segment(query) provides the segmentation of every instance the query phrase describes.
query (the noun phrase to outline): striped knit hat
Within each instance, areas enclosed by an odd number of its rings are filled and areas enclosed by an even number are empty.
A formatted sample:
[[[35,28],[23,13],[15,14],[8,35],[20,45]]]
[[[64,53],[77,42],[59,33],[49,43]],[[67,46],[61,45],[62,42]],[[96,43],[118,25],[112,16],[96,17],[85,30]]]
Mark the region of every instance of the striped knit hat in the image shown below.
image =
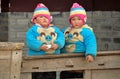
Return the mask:
[[[71,18],[72,18],[76,16],[80,17],[80,18],[83,22],[84,24],[86,22],[87,18],[86,12],[84,8],[80,5],[77,3],[73,3],[73,4],[70,11],[69,21],[71,24],[71,20],[70,22]]]
[[[48,9],[44,4],[40,3],[39,3],[35,9],[34,12],[31,22],[32,20],[32,23],[34,23],[34,19],[39,16],[45,16],[49,21],[50,23],[51,21],[51,17],[50,13]]]

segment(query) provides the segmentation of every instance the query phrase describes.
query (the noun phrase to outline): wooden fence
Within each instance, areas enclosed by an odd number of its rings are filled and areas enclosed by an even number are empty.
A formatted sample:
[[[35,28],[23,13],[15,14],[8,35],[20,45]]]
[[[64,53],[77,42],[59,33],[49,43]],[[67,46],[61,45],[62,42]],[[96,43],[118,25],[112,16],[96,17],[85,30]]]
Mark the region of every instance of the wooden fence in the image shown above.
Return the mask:
[[[84,75],[83,79],[119,79],[120,77],[120,51],[100,51],[102,52],[98,52],[98,53],[97,57],[96,57],[94,62],[90,63],[86,62],[86,60],[83,54],[68,54],[52,55],[37,56],[29,57],[23,57],[22,68],[22,75],[21,79],[33,79],[31,78],[32,76],[32,72],[41,72],[58,71],[62,71],[77,70],[77,71],[79,70],[83,72],[84,74]]]
[[[83,74],[83,79],[119,79],[120,77],[120,51],[102,51],[98,52],[97,57],[96,57],[94,62],[90,63],[86,62],[85,56],[82,54],[75,54],[69,53],[69,54],[51,55],[38,56],[26,57],[22,57],[22,49],[24,44],[22,43],[13,43],[7,42],[9,43],[1,42],[0,43],[0,79],[32,79],[32,72],[41,72],[58,71],[65,71],[74,70],[81,71],[85,74]],[[60,76],[58,75],[56,76],[58,76],[57,78]]]

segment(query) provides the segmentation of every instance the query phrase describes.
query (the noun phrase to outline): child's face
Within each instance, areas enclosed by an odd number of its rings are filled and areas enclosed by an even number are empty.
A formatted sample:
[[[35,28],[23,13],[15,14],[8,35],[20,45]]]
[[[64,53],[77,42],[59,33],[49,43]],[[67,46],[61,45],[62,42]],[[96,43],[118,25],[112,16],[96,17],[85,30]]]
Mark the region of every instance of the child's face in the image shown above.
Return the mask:
[[[71,19],[71,23],[74,28],[79,28],[83,25],[83,21],[78,17],[76,16],[72,18]]]
[[[42,16],[40,16],[35,19],[34,20],[35,23],[39,24],[43,27],[45,28],[49,26],[49,21],[46,17]]]

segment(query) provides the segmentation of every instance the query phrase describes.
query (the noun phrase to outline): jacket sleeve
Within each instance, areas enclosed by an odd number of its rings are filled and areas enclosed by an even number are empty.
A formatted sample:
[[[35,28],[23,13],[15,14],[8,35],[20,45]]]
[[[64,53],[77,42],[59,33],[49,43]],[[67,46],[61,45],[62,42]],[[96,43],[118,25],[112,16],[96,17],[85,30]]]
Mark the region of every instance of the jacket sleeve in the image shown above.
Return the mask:
[[[41,41],[37,40],[37,34],[38,34],[36,30],[38,29],[35,27],[33,27],[29,29],[26,33],[26,43],[29,49],[36,51],[40,51],[40,48],[43,43]]]
[[[91,56],[95,57],[97,53],[97,46],[96,39],[95,35],[93,31],[89,29],[84,29],[84,33],[83,34],[84,38],[84,42],[86,50],[85,54],[86,56],[89,55],[93,55]]]
[[[56,27],[54,27],[55,29],[56,34],[57,32],[57,39],[53,42],[56,44],[57,44],[59,49],[63,48],[63,47],[65,43],[65,38],[63,32],[61,31]]]

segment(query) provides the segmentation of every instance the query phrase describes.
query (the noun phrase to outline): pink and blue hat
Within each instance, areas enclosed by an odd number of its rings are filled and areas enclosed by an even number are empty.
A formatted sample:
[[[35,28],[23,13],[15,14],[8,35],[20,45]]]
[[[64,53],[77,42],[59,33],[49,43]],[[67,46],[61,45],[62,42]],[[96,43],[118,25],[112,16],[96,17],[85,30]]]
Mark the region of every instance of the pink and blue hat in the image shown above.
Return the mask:
[[[71,18],[72,18],[76,16],[80,17],[80,18],[83,22],[84,24],[86,22],[87,18],[86,12],[84,8],[80,5],[77,3],[73,3],[73,4],[70,11],[69,21],[71,24],[71,20],[70,22]]]
[[[34,11],[33,16],[31,21],[33,22],[31,23],[34,23],[34,19],[40,16],[45,16],[49,21],[50,23],[51,21],[51,16],[49,10],[43,3],[39,3],[36,7]]]

